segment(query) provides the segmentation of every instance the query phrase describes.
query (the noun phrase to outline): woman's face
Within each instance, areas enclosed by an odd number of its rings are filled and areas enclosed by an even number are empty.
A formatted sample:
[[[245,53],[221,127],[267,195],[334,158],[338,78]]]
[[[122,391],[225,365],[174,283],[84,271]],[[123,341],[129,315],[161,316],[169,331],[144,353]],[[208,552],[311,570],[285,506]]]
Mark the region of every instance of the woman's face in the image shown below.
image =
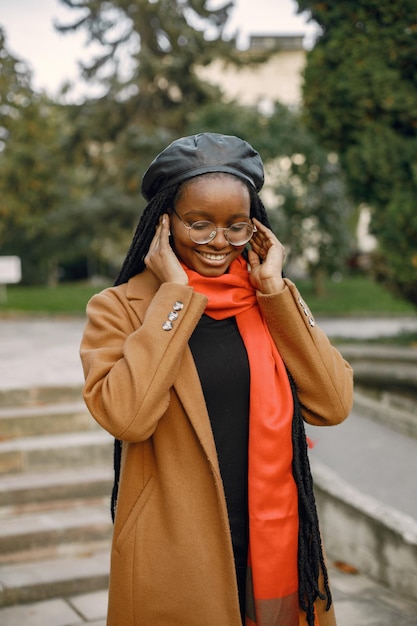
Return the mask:
[[[170,228],[173,241],[173,247],[177,255],[187,267],[204,276],[211,277],[219,276],[225,273],[234,259],[244,250],[245,244],[237,247],[230,244],[225,237],[224,231],[218,230],[213,240],[205,244],[198,244],[192,241],[189,235],[189,231],[182,222],[189,226],[196,221],[203,220],[211,221],[218,228],[227,228],[238,222],[250,222],[250,199],[249,192],[244,182],[232,175],[203,175],[192,179],[184,184],[179,194],[174,208],[178,216],[172,211],[170,217]]]

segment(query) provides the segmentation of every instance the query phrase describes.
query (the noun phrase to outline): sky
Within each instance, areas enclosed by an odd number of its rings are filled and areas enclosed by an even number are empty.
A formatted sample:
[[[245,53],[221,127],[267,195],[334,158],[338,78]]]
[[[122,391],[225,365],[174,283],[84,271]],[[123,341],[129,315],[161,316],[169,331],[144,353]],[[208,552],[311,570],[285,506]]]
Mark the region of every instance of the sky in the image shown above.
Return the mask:
[[[70,24],[79,13],[60,4],[58,0],[0,0],[0,24],[5,30],[7,48],[16,56],[24,60],[33,71],[33,85],[35,89],[45,90],[52,96],[56,95],[61,85],[68,81],[75,85],[68,98],[75,100],[85,94],[94,95],[94,88],[89,87],[78,78],[79,72],[77,63],[81,60],[88,61],[95,50],[90,46],[86,46],[86,36],[84,32],[61,34],[54,29],[53,20]],[[228,29],[231,33],[239,30],[238,45],[242,48],[246,47],[249,35],[260,34],[304,34],[307,40],[313,36],[315,26],[307,23],[305,16],[296,15],[297,5],[294,0],[235,0]],[[225,0],[213,0],[212,6],[225,4]]]

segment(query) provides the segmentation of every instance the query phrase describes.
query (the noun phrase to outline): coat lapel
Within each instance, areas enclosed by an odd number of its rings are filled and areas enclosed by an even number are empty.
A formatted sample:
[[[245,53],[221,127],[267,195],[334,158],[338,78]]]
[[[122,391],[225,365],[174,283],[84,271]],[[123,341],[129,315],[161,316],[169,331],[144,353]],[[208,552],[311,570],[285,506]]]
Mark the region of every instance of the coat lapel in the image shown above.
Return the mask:
[[[187,347],[183,356],[177,379],[174,384],[174,388],[180,400],[186,414],[195,431],[198,438],[214,471],[220,476],[217,455],[212,431],[203,393],[195,364],[190,348]],[[142,273],[129,280],[126,293],[129,303],[141,324],[152,299],[161,284],[151,270],[145,269]]]
[[[182,360],[178,378],[174,384],[174,387],[183,406],[186,414],[192,425],[201,444],[212,466],[220,478],[220,473],[214,439],[209,418],[203,393],[200,381],[192,354],[188,346]]]

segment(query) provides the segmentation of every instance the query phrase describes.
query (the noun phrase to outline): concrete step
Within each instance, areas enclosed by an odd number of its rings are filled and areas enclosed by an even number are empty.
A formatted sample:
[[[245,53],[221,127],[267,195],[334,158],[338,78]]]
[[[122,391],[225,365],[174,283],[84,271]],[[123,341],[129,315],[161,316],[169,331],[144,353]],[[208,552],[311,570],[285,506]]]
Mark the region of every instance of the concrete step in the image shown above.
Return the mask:
[[[405,402],[400,403],[395,401],[391,394],[386,394],[382,397],[373,397],[372,395],[361,390],[355,390],[354,410],[361,415],[370,419],[408,437],[417,438],[417,415],[415,411],[415,402],[412,411],[410,404]]]
[[[66,597],[76,594],[106,589],[108,585],[109,565],[109,549],[88,551],[81,546],[80,553],[61,558],[44,559],[22,563],[0,565],[0,607],[36,602],[51,598]]]
[[[27,554],[31,551],[44,550],[48,548],[55,548],[64,544],[109,540],[112,532],[112,525],[108,499],[65,501],[0,508],[0,562],[4,563],[10,560],[16,560],[16,554],[23,552]]]
[[[0,474],[47,471],[88,465],[94,466],[112,463],[113,453],[113,438],[103,430],[93,431],[30,437],[0,442]]]
[[[80,401],[82,398],[82,384],[78,385],[70,385],[40,386],[30,386],[23,388],[10,388],[0,389],[0,407],[12,407],[54,404],[64,402],[69,402]]]
[[[381,345],[350,344],[339,346],[339,349],[352,366],[355,374],[355,383],[370,389],[394,390],[402,395],[407,394],[416,401],[417,385],[417,350],[405,347],[396,347]]]
[[[380,585],[360,572],[345,571],[341,567],[330,567],[330,576],[338,626],[416,626],[417,606],[415,602],[405,601],[394,591]],[[107,589],[73,596],[58,598],[0,609],[0,626],[87,626],[106,626],[107,602]]]
[[[112,529],[110,510],[110,497],[113,479],[113,438],[95,423],[82,401],[79,387],[13,390],[0,396],[0,607],[20,606],[92,592],[107,593],[110,548]]]
[[[345,422],[335,428],[321,428],[307,427],[308,436],[317,444],[310,452],[310,456],[324,541],[327,550],[389,587],[405,598],[417,599],[417,506],[415,482],[417,471],[417,440],[385,424],[369,418],[356,408]]]
[[[364,493],[346,481],[330,468],[316,459],[313,459],[312,466],[320,523],[326,549],[329,554],[336,555],[338,560],[359,570],[393,591],[401,598],[416,602],[417,595],[417,521],[410,516],[399,511]]]
[[[89,624],[89,626],[106,626],[107,602],[107,589],[63,598],[57,598],[0,609],[0,622],[1,626],[82,626]]]
[[[86,430],[97,430],[99,427],[87,410],[85,404],[81,401],[63,402],[56,404],[28,406],[13,408],[0,408],[0,440],[7,440],[21,437],[72,432],[78,432]]]
[[[110,496],[113,480],[113,469],[109,462],[106,466],[88,467],[90,466],[72,468],[67,470],[60,470],[59,472],[10,474],[0,476],[0,507],[22,505],[34,502],[39,503],[43,502],[67,500],[79,498],[105,497]]]

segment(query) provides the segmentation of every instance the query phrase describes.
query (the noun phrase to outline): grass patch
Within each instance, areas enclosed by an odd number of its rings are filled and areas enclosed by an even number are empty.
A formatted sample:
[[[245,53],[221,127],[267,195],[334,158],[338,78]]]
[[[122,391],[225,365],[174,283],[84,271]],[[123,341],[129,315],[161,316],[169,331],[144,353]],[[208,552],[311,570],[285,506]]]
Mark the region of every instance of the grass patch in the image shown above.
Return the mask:
[[[297,285],[313,313],[317,315],[334,317],[341,316],[368,316],[377,317],[401,315],[408,315],[412,316],[416,314],[416,308],[406,301],[388,291],[381,285],[363,276],[352,278],[348,277],[339,282],[327,281],[325,285],[325,294],[318,297],[314,292],[314,287],[311,281],[297,281]]]
[[[309,281],[297,281],[297,285],[315,316],[371,316],[416,315],[416,309],[409,303],[393,295],[378,284],[365,277],[344,278],[341,282],[328,281],[325,286],[325,293],[322,297],[315,294],[313,284]],[[57,314],[84,315],[86,304],[92,295],[100,291],[104,286],[92,285],[84,283],[70,283],[60,285],[54,288],[13,285],[7,287],[7,302],[0,302],[0,314],[40,314],[53,315]]]
[[[88,301],[93,295],[101,290],[104,286],[94,286],[83,283],[70,283],[51,288],[39,286],[7,286],[7,300],[0,303],[0,313],[9,314],[40,314],[53,315],[57,314],[80,315],[84,314],[86,305]]]

